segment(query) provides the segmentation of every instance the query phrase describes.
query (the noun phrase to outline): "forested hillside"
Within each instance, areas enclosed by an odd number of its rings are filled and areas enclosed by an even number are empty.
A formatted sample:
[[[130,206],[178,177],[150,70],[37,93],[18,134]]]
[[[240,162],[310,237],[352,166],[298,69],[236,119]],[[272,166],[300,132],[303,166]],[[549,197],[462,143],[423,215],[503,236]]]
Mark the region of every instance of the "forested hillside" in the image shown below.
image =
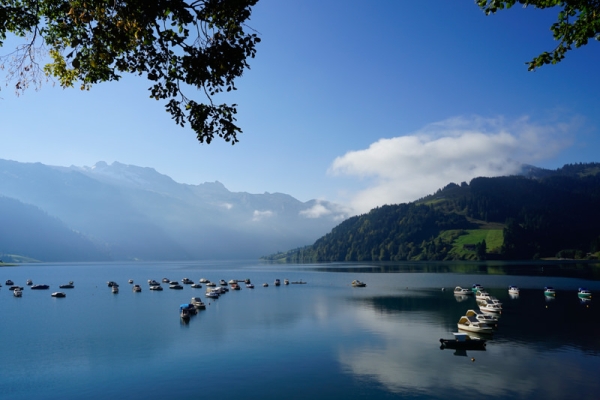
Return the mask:
[[[436,193],[410,204],[388,205],[374,209],[368,213],[348,219],[312,245],[265,257],[266,259],[293,262],[343,261],[451,260],[456,259],[533,259],[547,257],[583,258],[592,256],[600,250],[600,163],[567,165],[555,171],[537,169],[528,171],[527,176],[519,176],[473,179],[470,183],[450,184]]]

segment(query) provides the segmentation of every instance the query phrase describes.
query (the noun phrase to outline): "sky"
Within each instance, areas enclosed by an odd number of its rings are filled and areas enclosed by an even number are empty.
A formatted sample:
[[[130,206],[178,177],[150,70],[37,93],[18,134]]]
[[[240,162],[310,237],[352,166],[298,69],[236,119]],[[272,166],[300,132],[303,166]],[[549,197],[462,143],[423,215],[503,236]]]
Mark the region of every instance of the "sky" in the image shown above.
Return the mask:
[[[238,104],[238,122],[244,132],[234,146],[216,138],[210,145],[198,143],[192,129],[176,126],[159,101],[149,99],[148,82],[137,76],[127,76],[120,81],[100,84],[87,91],[60,88],[50,82],[17,96],[3,83],[0,92],[0,159],[60,166],[91,166],[100,161],[151,167],[181,183],[192,184],[219,181],[232,192],[286,193],[304,202],[313,199],[335,202],[359,214],[381,205],[409,202],[432,193],[452,182],[468,182],[475,177],[513,174],[522,163],[555,170],[567,163],[599,162],[600,134],[600,73],[600,43],[594,41],[570,52],[564,61],[529,73],[524,63],[543,51],[551,51],[556,45],[549,29],[559,11],[517,7],[488,17],[470,0],[380,0],[260,0],[253,10],[249,25],[261,35],[256,57],[250,60],[251,68],[235,83],[238,89],[219,100]],[[201,101],[203,94],[193,90],[188,96]],[[10,53],[9,40],[0,51],[0,55]]]

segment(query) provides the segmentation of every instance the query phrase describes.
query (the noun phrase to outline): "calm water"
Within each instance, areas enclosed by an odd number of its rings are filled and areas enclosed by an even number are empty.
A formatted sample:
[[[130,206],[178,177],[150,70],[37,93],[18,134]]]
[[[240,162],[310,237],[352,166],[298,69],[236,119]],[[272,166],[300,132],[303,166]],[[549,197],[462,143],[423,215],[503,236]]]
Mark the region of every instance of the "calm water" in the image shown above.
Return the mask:
[[[0,292],[2,360],[0,364],[0,399],[128,398],[174,398],[179,399],[224,398],[279,399],[372,398],[459,399],[483,397],[494,399],[567,399],[576,393],[579,399],[597,399],[600,392],[600,303],[580,304],[575,291],[583,285],[600,295],[599,268],[570,266],[457,264],[319,265],[273,266],[250,262],[68,264],[42,264],[0,268]],[[459,318],[468,309],[477,307],[472,297],[460,302],[451,292],[456,285],[469,287],[478,282],[505,304],[498,329],[484,351],[468,351],[462,354],[439,348],[439,338],[451,338]],[[185,324],[179,319],[178,306],[194,296],[204,296],[204,289],[148,291],[147,279],[207,278],[213,281],[250,278],[257,288],[230,292],[215,301],[206,300],[207,308]],[[15,298],[4,283],[8,278],[24,287],[27,279],[51,285],[50,290],[34,291],[25,286],[23,298]],[[71,279],[75,282],[75,289],[62,289],[68,297],[56,299],[49,294]],[[547,303],[541,289],[548,284],[558,289],[556,299]],[[274,278],[307,281],[306,285],[273,286]],[[521,287],[520,297],[511,299],[506,289],[509,284]],[[120,294],[113,295],[105,283],[112,279],[120,284]],[[349,283],[355,278],[367,282],[367,288],[352,288]],[[132,293],[128,278],[142,285],[142,293]]]

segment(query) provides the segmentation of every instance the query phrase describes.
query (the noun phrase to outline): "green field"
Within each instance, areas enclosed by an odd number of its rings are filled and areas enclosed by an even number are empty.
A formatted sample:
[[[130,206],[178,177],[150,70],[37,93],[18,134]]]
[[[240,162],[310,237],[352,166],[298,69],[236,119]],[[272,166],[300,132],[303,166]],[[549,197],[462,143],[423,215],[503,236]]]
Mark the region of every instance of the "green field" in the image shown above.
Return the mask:
[[[499,251],[503,243],[503,231],[500,229],[479,229],[477,230],[465,230],[466,234],[464,234],[459,236],[452,242],[453,248],[449,253],[467,257],[475,252],[464,249],[463,245],[475,245],[485,240],[486,243],[487,253],[494,253]]]

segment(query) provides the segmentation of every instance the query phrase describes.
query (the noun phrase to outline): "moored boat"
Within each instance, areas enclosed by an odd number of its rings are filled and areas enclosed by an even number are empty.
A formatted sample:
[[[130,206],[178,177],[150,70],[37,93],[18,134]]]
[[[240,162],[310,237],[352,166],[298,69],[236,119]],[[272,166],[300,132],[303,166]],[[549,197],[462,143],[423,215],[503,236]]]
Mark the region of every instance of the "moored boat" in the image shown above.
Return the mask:
[[[220,286],[227,286],[228,284],[225,280],[221,279],[219,282]]]
[[[73,281],[69,281],[69,283],[65,284],[59,285],[59,288],[67,289],[68,288],[74,288],[74,284]]]
[[[469,336],[468,334],[461,332],[453,333],[455,339],[440,339],[441,348],[459,349],[472,350],[485,350],[486,344],[486,340],[484,339]]]
[[[141,286],[137,284],[136,284],[132,287],[132,291],[135,292],[141,292],[142,290]]]
[[[5,283],[5,285],[10,286],[10,285],[14,285],[14,282],[13,281],[9,279],[10,280],[6,280]]]
[[[281,284],[279,279],[275,279],[274,284],[276,286],[280,286],[280,284]]]
[[[481,311],[486,312],[501,313],[502,309],[502,306],[487,299],[483,299],[485,300],[477,300],[477,303]]]
[[[165,278],[162,279],[162,282],[165,283],[170,283],[170,280],[169,279],[165,277]]]
[[[205,309],[206,307],[205,303],[204,303],[200,297],[192,297],[191,300],[191,304],[198,309]]]
[[[481,285],[477,283],[472,285],[472,289],[470,289],[474,292],[478,292],[479,290],[483,290],[483,289],[482,285]]]
[[[49,289],[49,285],[41,284],[38,284],[31,286],[31,289],[34,290],[42,290]]]
[[[487,314],[480,311],[469,309],[465,314],[466,317],[475,316],[478,320],[479,322],[484,323],[491,326],[497,325],[498,321],[498,317],[495,316],[491,314]]]
[[[163,289],[161,285],[153,285],[149,287],[149,290],[160,291],[164,290]]]
[[[31,279],[29,279],[26,281],[26,285],[31,286],[33,283]]]
[[[202,285],[199,283],[195,283],[191,285],[191,288],[202,288]]]
[[[251,283],[247,284],[246,283],[246,287],[250,289],[253,289],[254,287],[255,286]]]
[[[456,286],[454,290],[454,295],[472,295],[473,293],[473,291],[467,288],[463,288],[459,286]]]
[[[116,294],[117,293],[119,292],[119,289],[118,285],[113,285],[111,289],[112,293]]]
[[[511,285],[511,286],[508,287],[508,293],[514,295],[518,295],[520,292],[519,288],[516,286]]]
[[[232,290],[239,290],[241,289],[240,285],[236,282],[235,283],[231,283],[230,286]]]
[[[181,280],[183,284],[193,284],[194,282],[190,279],[186,277],[187,278],[184,278]]]
[[[198,281],[201,283],[207,283],[211,282],[209,280],[205,278],[202,278]]]
[[[582,287],[578,289],[578,297],[584,299],[591,299],[592,295],[591,291],[590,291],[587,289]]]
[[[50,295],[53,297],[62,298],[66,297],[66,294],[63,292],[54,292]]]
[[[459,320],[457,324],[459,330],[464,330],[479,333],[489,333],[489,334],[493,333],[493,327],[481,322],[474,316],[462,316]]]
[[[14,298],[15,297],[22,297],[22,289],[18,288],[15,288],[13,291]]]
[[[170,282],[169,289],[180,290],[184,289],[183,288],[178,282],[174,281],[172,282]]]
[[[263,283],[263,287],[268,287],[269,286],[268,283]]]
[[[290,283],[291,282],[287,279],[284,279],[284,285],[289,285]]]
[[[355,287],[366,287],[366,283],[362,282],[358,280],[353,280],[352,282],[352,286]]]
[[[134,283],[133,279],[129,279],[128,282],[129,284],[133,284]]]
[[[215,289],[208,289],[205,294],[205,296],[209,298],[218,299],[220,295],[220,291],[219,291]]]
[[[556,293],[554,288],[550,286],[546,286],[544,289],[544,295],[550,297],[555,297]]]

